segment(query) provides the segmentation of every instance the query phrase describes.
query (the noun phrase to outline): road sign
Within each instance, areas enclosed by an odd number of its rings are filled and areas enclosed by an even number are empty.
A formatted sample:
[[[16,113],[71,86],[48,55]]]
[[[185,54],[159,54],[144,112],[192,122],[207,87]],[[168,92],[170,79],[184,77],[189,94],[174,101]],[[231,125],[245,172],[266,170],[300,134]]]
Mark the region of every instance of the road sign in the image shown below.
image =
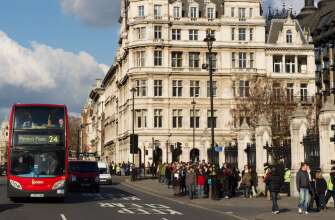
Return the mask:
[[[220,146],[216,146],[218,147],[215,147],[215,151],[218,152],[223,152],[224,151],[224,147]]]

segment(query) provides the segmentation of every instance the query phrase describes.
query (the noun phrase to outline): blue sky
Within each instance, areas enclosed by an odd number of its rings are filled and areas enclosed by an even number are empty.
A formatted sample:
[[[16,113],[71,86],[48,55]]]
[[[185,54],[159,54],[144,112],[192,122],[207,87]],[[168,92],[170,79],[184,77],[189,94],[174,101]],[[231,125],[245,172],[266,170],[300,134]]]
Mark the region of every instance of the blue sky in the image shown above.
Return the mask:
[[[118,45],[118,36],[119,32],[118,21],[120,11],[119,0],[1,0],[0,7],[0,123],[8,114],[8,109],[14,103],[59,103],[68,105],[71,112],[79,113],[88,96],[89,91],[96,78],[103,78],[114,59],[115,50]],[[292,6],[295,11],[299,11],[303,4],[304,0],[285,0],[288,7]],[[270,5],[274,7],[280,7],[284,0],[265,0],[265,9]]]
[[[48,45],[55,48],[62,48],[68,51],[78,52],[84,50],[92,55],[100,62],[110,65],[112,62],[115,49],[117,45],[115,40],[118,36],[118,24],[116,20],[113,25],[107,26],[89,25],[81,21],[78,17],[63,10],[60,1],[56,0],[2,0],[0,10],[0,29],[27,48],[33,40],[34,41]],[[99,0],[90,0],[93,2],[99,2]]]

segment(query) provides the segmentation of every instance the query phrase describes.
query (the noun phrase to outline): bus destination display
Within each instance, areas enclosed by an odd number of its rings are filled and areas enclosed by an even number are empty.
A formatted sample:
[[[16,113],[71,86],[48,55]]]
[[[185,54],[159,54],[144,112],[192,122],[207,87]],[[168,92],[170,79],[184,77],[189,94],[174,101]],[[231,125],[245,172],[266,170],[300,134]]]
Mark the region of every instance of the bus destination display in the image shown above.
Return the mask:
[[[18,135],[17,140],[17,144],[20,145],[38,145],[49,144],[56,145],[60,143],[60,136],[58,135],[28,135],[24,134],[26,135]]]

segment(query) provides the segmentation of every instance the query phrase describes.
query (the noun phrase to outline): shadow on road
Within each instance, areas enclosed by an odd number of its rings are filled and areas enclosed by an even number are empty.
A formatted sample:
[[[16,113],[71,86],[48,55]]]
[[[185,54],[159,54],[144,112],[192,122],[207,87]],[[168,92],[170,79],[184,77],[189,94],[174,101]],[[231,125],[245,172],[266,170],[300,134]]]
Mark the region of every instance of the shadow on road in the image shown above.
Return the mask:
[[[21,204],[0,204],[0,213],[5,211],[8,210],[18,208],[24,206]]]
[[[137,199],[136,195],[120,189],[114,187],[110,187],[110,186],[106,187],[102,186],[101,189],[100,193],[91,193],[84,190],[79,191],[70,193],[70,195],[66,198],[65,203],[71,204],[76,203],[96,202],[103,201],[133,201]]]

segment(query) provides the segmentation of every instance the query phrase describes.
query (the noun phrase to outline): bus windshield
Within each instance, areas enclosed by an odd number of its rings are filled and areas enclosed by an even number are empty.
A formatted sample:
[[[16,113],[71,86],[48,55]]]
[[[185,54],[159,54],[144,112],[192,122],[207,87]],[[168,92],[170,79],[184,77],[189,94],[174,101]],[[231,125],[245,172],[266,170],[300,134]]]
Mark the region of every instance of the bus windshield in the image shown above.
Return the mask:
[[[61,176],[65,174],[65,150],[50,151],[36,150],[32,151],[20,150],[15,150],[11,152],[11,174],[21,177],[49,178],[52,177]]]
[[[42,107],[16,107],[15,112],[14,125],[14,129],[65,129],[65,122],[64,117],[65,115],[64,108],[58,107]]]

